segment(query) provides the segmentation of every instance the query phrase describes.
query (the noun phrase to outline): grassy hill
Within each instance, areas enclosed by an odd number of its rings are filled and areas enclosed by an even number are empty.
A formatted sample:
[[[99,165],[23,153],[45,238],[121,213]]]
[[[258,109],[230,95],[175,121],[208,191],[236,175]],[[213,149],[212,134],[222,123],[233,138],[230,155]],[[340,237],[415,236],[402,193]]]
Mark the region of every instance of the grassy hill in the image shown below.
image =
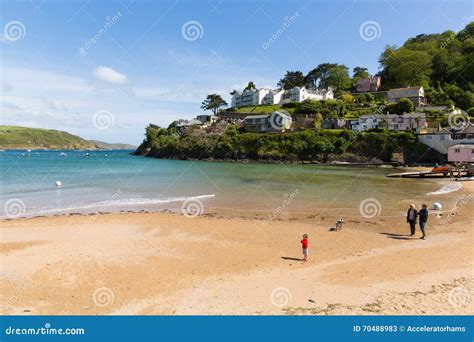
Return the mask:
[[[132,150],[137,148],[137,146],[128,144],[118,143],[109,143],[96,140],[88,140],[98,146],[101,149],[112,150],[121,149],[123,150],[128,149]]]
[[[98,146],[93,142],[83,139],[80,137],[63,131],[34,128],[11,126],[0,126],[0,148],[3,149],[98,149]]]
[[[264,113],[272,113],[272,112],[280,110],[284,110],[291,113],[294,111],[294,108],[283,108],[282,106],[278,105],[256,105],[254,106],[247,106],[237,107],[233,109],[234,112],[241,113],[253,113],[257,114]]]

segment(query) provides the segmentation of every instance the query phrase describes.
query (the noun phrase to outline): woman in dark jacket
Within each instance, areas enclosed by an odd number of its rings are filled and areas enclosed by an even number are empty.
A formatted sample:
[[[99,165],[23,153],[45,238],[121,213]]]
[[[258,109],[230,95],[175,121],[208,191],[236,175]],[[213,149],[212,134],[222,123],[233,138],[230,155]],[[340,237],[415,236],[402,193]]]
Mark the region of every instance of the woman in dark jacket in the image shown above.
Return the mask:
[[[419,212],[418,214],[419,218],[419,223],[422,234],[421,240],[422,239],[424,240],[426,236],[425,229],[426,224],[428,220],[428,211],[427,206],[426,204],[422,204],[422,208]]]
[[[407,224],[408,222],[410,226],[411,236],[415,235],[416,225],[418,212],[417,211],[414,204],[410,204],[410,207],[407,212]]]

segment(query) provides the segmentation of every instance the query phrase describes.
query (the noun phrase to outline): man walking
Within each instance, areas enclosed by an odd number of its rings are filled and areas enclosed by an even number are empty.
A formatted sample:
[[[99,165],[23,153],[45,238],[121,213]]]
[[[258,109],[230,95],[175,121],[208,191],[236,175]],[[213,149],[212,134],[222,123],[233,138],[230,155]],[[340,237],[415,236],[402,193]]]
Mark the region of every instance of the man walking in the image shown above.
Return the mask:
[[[411,235],[409,236],[414,236],[415,234],[417,217],[418,213],[416,209],[414,204],[410,204],[410,207],[407,212],[407,223],[409,223],[411,232]]]
[[[425,230],[426,224],[428,220],[428,211],[427,206],[426,204],[422,204],[422,208],[419,212],[418,214],[419,218],[419,223],[422,234],[422,237],[419,238],[425,240],[426,236]]]

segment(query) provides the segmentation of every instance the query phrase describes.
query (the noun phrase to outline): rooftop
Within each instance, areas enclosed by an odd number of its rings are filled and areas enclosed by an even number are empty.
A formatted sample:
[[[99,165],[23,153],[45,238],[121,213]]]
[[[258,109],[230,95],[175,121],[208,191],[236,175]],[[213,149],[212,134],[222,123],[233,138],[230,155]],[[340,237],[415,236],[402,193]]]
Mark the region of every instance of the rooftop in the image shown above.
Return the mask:
[[[458,144],[451,146],[447,149],[452,149],[457,148],[455,149],[463,148],[467,148],[474,149],[474,144]]]
[[[414,87],[406,87],[390,89],[389,92],[395,91],[412,90],[419,90],[424,87],[420,86],[416,86]]]

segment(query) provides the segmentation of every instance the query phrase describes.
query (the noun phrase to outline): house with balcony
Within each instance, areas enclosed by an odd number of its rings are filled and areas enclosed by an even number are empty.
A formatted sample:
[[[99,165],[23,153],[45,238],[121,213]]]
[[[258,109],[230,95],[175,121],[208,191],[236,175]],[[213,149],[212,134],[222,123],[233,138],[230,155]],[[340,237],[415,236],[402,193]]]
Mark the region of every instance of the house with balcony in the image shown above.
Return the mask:
[[[277,104],[283,104],[293,102],[301,102],[305,100],[319,100],[317,101],[323,100],[334,99],[334,94],[332,88],[325,89],[319,90],[315,90],[309,89],[305,87],[297,87],[297,86],[287,90],[284,92],[280,102]]]
[[[392,103],[397,102],[402,98],[407,98],[411,100],[415,105],[420,106],[426,104],[425,97],[424,88],[421,86],[417,86],[415,87],[408,87],[402,88],[390,89],[387,93],[388,102]]]
[[[282,99],[282,97],[285,91],[282,89],[273,89],[275,90],[270,90],[264,97],[261,104],[270,105],[276,104],[280,104]]]
[[[315,100],[326,100],[335,98],[332,88],[317,90],[308,89],[305,87],[296,87],[287,90],[279,89],[272,90],[264,88],[258,89],[247,89],[241,92],[235,90],[231,93],[232,97],[231,103],[231,107],[254,106],[263,104],[268,105],[279,105],[291,102],[301,102],[308,99]]]
[[[271,91],[268,89],[263,88],[259,89],[246,89],[241,92],[235,90],[230,94],[232,94],[231,107],[251,106],[263,104],[262,103],[263,98]]]
[[[283,132],[291,128],[292,122],[291,116],[283,112],[276,111],[270,114],[252,115],[245,117],[244,122],[244,126],[246,131],[251,132]]]

